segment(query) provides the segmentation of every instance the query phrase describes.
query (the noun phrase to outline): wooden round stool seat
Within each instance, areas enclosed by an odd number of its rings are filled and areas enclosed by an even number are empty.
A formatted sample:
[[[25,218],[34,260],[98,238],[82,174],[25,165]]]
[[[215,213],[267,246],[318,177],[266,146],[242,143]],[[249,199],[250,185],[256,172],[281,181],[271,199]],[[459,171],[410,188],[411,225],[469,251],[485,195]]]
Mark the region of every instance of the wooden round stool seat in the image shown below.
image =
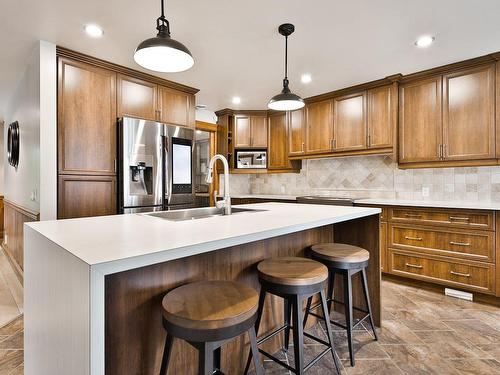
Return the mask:
[[[254,327],[257,317],[258,303],[259,299],[256,291],[252,288],[240,283],[229,281],[201,281],[181,286],[167,293],[162,300],[163,325],[167,332],[160,371],[160,375],[166,375],[171,354],[174,337],[183,339],[198,350],[199,356],[199,368],[198,373],[204,375],[221,373],[221,347],[227,342],[245,333],[249,334],[251,350],[254,356],[256,375],[263,375],[262,368],[258,354],[257,341]]]
[[[197,331],[202,335],[208,331],[223,333],[226,328],[231,332],[231,328],[247,322],[256,315],[258,304],[258,294],[254,289],[243,284],[229,281],[201,281],[179,287],[166,294],[162,301],[163,315],[165,324],[176,327],[175,331],[185,332],[180,337],[187,335],[186,339],[192,340],[193,333]]]
[[[361,268],[367,266],[370,256],[369,252],[361,247],[340,243],[324,243],[313,245],[311,248],[312,257],[324,261],[331,262],[334,267],[346,269],[351,268]]]
[[[258,265],[259,278],[270,283],[283,285],[298,286],[312,285],[324,282],[328,277],[328,271],[327,267],[320,263],[311,259],[298,257],[282,257],[278,258],[273,258],[261,261]]]

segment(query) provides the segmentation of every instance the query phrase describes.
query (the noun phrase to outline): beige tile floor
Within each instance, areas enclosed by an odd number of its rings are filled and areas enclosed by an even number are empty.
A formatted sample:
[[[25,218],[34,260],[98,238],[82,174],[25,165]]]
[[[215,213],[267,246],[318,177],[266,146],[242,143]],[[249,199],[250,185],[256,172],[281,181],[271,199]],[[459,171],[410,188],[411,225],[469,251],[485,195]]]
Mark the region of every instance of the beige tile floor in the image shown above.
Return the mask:
[[[500,375],[500,308],[456,299],[414,287],[397,284],[391,281],[384,280],[382,285],[383,327],[379,331],[379,341],[375,341],[366,324],[359,327],[354,334],[356,357],[356,367],[350,367],[345,332],[334,327],[334,339],[338,353],[342,361],[342,373],[349,375],[388,375],[399,374],[418,375],[422,374],[449,375]],[[0,253],[0,375],[23,375],[23,356],[22,287],[13,272],[3,253]],[[332,356],[326,356],[309,370],[308,374],[323,375],[335,373]],[[322,346],[308,340],[305,347],[306,361],[322,350]],[[277,365],[265,360],[266,374],[291,374]],[[293,365],[293,346],[288,353],[279,353],[282,359]],[[324,327],[318,323],[313,329],[315,334],[326,338]],[[336,314],[335,318],[342,318]]]

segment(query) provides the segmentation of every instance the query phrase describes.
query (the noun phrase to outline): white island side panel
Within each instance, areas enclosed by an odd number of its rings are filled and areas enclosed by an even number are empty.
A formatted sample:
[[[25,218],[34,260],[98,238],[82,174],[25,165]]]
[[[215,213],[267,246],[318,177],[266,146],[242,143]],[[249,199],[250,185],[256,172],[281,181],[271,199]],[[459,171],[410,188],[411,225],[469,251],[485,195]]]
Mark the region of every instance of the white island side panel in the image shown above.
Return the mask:
[[[24,262],[24,375],[88,375],[90,371],[90,273],[88,265],[28,226],[24,226],[25,255]]]

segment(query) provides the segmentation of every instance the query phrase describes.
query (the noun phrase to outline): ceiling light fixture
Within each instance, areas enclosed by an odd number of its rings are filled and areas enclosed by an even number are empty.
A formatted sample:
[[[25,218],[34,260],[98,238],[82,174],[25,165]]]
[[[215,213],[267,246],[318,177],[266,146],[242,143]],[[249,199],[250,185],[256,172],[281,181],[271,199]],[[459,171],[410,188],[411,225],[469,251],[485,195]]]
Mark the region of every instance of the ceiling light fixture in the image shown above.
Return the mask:
[[[302,74],[301,78],[301,82],[305,84],[307,84],[311,82],[312,80],[312,78],[310,74],[306,73],[304,74]]]
[[[238,104],[242,103],[241,102],[241,98],[237,96],[236,96],[232,98],[232,103],[237,105]]]
[[[103,33],[104,33],[102,28],[95,24],[86,24],[84,28],[86,34],[93,38],[98,38],[102,37]]]
[[[415,43],[416,46],[420,48],[424,48],[428,47],[434,42],[435,38],[435,37],[427,35],[425,36],[423,36],[419,37]]]
[[[190,52],[186,46],[170,37],[170,28],[168,20],[164,17],[164,0],[161,0],[161,16],[156,20],[158,33],[156,37],[147,39],[140,43],[134,54],[134,60],[141,66],[147,69],[159,72],[180,72],[190,69],[194,64],[194,60]]]
[[[285,36],[285,75],[283,81],[283,88],[280,94],[276,95],[272,97],[268,104],[269,109],[281,111],[294,110],[302,108],[305,104],[303,100],[299,95],[293,94],[289,88],[288,72],[287,67],[287,56],[288,36],[292,34],[295,29],[293,24],[288,23],[280,25],[278,30],[281,35]]]

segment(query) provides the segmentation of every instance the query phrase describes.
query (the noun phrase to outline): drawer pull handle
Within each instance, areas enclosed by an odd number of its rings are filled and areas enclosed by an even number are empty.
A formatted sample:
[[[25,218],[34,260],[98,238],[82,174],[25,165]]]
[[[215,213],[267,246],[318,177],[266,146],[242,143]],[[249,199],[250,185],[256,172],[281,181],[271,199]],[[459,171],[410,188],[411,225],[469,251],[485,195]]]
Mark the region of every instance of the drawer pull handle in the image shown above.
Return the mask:
[[[466,242],[459,242],[451,241],[449,242],[451,245],[464,246],[470,246],[470,243]]]
[[[422,269],[424,267],[421,265],[415,265],[407,263],[406,262],[406,266],[412,268]]]
[[[406,217],[417,218],[421,218],[422,216],[423,215],[419,214],[406,213],[405,215]]]
[[[470,274],[469,273],[465,274],[466,273],[461,273],[453,271],[450,271],[450,274],[457,276],[466,277],[470,277]]]
[[[405,236],[406,241],[407,240],[411,240],[422,241],[422,239],[423,238],[419,237]]]
[[[451,221],[470,221],[470,218],[468,217],[456,217],[450,216],[449,219]]]

